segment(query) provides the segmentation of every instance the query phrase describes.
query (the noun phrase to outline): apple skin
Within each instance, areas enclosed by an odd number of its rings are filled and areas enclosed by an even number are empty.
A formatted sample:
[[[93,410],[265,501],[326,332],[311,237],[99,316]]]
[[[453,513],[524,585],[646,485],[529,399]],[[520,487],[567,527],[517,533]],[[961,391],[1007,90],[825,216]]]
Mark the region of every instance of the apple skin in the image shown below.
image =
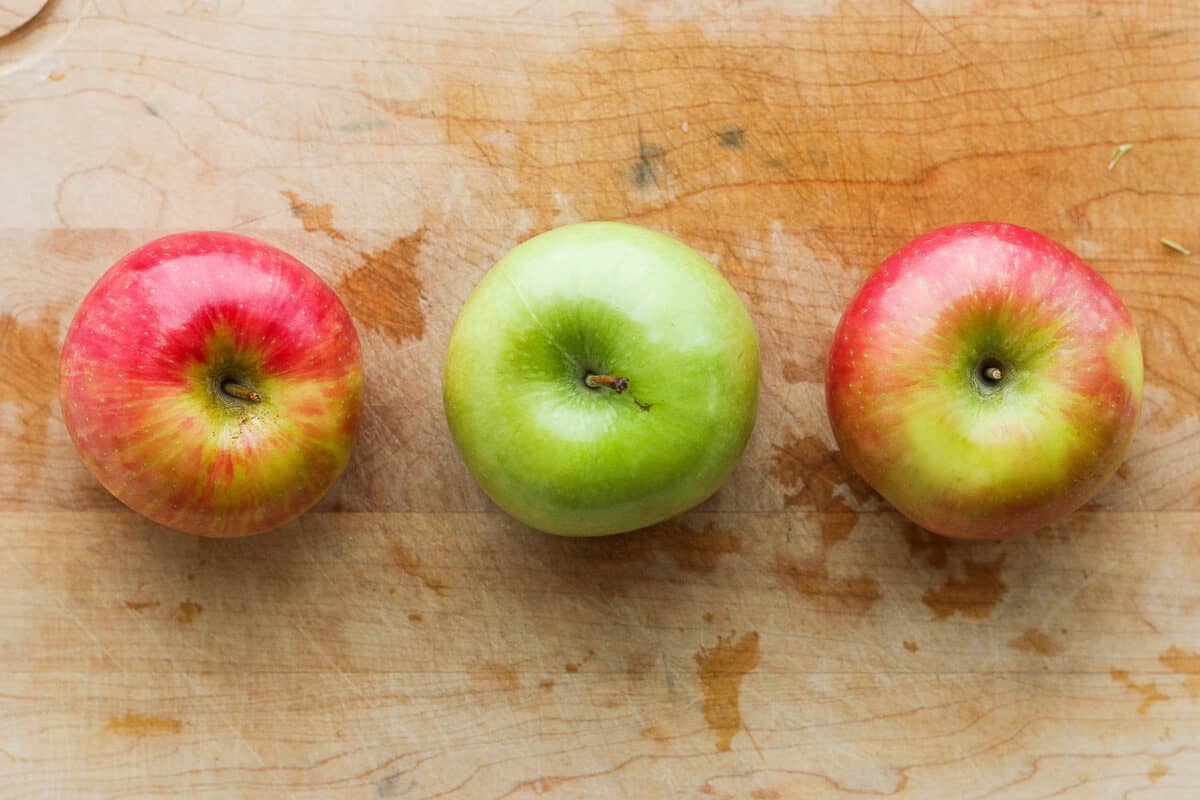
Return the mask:
[[[80,456],[106,489],[128,506],[160,524],[201,536],[232,537],[263,532],[298,517],[325,493],[347,465],[361,409],[362,363],[360,344],[350,315],[331,289],[299,260],[261,242],[228,233],[188,232],[157,239],[128,254],[106,272],[83,300],[68,330],[59,365],[60,398],[66,425]],[[223,387],[258,392],[260,400],[230,395]]]
[[[564,536],[597,536],[641,528],[683,512],[712,495],[727,477],[747,443],[756,417],[760,366],[757,336],[746,309],[728,282],[700,254],[673,238],[636,226],[605,221],[561,226],[518,245],[491,269],[466,302],[450,337],[443,382],[445,413],[458,450],[481,487],[501,508],[533,528]],[[626,391],[584,384],[588,374],[627,378]]]
[[[999,539],[1040,529],[1084,504],[1119,466],[1132,440],[1142,403],[1143,369],[1141,346],[1129,313],[1111,287],[1076,255],[1038,233],[1013,225],[982,222],[949,226],[921,236],[892,255],[870,276],[843,314],[829,355],[826,383],[828,412],[836,442],[851,466],[899,511],[924,528],[953,538]]]

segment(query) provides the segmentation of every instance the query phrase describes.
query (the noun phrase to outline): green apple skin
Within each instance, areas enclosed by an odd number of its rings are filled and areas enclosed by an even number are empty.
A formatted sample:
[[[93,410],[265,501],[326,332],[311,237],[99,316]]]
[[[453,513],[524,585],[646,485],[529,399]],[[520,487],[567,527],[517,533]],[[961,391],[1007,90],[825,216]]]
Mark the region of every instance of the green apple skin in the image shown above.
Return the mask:
[[[535,529],[566,536],[597,536],[639,529],[683,512],[712,495],[726,479],[747,443],[756,417],[760,366],[757,336],[745,306],[722,275],[698,253],[675,239],[638,226],[593,221],[553,229],[515,247],[493,267],[469,297],[451,334],[444,373],[443,393],[446,416],[459,452],[484,491],[504,510]],[[620,377],[629,381],[624,392],[585,383],[588,375]]]
[[[1085,503],[1121,464],[1132,440],[1142,404],[1143,364],[1139,339],[1129,312],[1111,287],[1076,255],[1044,236],[1019,226],[987,222],[954,225],[928,233],[895,252],[872,274],[845,311],[834,338],[826,378],[827,405],[835,439],[850,464],[899,511],[923,527],[946,536],[968,539],[1002,539],[1045,527]]]

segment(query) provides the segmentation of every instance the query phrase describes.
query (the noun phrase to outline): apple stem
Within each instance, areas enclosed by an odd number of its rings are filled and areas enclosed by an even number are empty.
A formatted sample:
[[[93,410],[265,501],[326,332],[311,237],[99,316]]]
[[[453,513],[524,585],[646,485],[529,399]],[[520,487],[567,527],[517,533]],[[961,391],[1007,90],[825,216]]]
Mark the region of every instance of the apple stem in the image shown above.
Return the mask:
[[[263,398],[260,393],[232,381],[226,381],[221,384],[221,391],[232,397],[246,401],[253,402],[261,402]]]
[[[1001,381],[1003,377],[1003,373],[999,367],[992,366],[985,370],[985,376],[991,381],[997,383]]]
[[[608,375],[600,375],[590,374],[585,377],[585,384],[590,388],[598,388],[602,386],[610,387],[614,391],[619,394],[625,392],[628,387],[629,383],[628,379],[621,377],[616,377]]]

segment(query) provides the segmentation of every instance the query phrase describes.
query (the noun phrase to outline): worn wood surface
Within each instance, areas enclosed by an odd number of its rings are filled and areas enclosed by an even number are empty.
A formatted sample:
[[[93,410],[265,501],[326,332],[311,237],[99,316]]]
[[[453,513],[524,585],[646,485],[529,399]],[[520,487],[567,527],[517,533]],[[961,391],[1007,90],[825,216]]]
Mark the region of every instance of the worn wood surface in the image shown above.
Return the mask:
[[[1164,235],[1200,251],[1200,17],[1193,2],[755,2],[625,3],[517,1],[52,0],[42,15],[0,43],[0,797],[595,798],[602,797],[1195,798],[1200,789],[1200,261],[1163,248]],[[654,531],[599,541],[566,541],[529,533],[490,507],[454,454],[440,410],[439,370],[450,324],[474,282],[514,243],[558,223],[595,218],[630,220],[675,234],[710,256],[746,300],[762,335],[765,383],[759,426],[729,485],[701,509]],[[1040,535],[1002,544],[950,544],[909,527],[839,464],[822,410],[822,359],[840,308],[873,265],[910,237],[939,224],[982,217],[1036,227],[1083,254],[1118,288],[1140,325],[1148,370],[1144,421],[1126,466],[1086,509]],[[337,288],[361,326],[368,368],[366,423],[349,473],[316,511],[283,531],[244,541],[200,541],[144,523],[106,495],[72,452],[54,392],[56,353],[74,306],[109,263],[150,236],[185,228],[238,229],[294,252]],[[1135,146],[1111,171],[1106,166],[1119,143]]]

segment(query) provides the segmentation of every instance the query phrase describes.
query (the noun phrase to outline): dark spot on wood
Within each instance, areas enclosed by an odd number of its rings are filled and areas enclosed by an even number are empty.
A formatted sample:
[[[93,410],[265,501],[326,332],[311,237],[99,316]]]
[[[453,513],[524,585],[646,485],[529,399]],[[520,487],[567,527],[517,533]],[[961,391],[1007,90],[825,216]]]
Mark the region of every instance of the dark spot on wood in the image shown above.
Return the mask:
[[[714,620],[714,615],[710,612],[706,612],[702,615],[702,619],[706,622],[710,623]]]
[[[713,648],[702,648],[694,655],[703,697],[703,714],[708,727],[716,734],[718,751],[730,751],[733,738],[744,726],[740,710],[740,691],[744,678],[759,664],[759,633],[750,631],[734,641],[734,633],[727,637],[719,637]]]
[[[816,167],[824,169],[830,167],[830,161],[826,152],[818,148],[808,148],[807,152],[811,161]]]
[[[637,160],[632,169],[632,180],[637,187],[643,188],[657,182],[656,166],[664,156],[664,151],[662,147],[645,142],[642,133],[639,127],[638,136],[638,155]]]
[[[823,560],[800,560],[779,556],[776,561],[775,572],[781,581],[795,590],[810,604],[823,611],[864,615],[877,603],[881,596],[879,582],[865,574],[847,578],[836,578],[830,575]]]
[[[393,546],[392,555],[393,564],[400,568],[404,573],[418,580],[437,596],[445,596],[447,587],[444,581],[439,578],[428,573],[422,566],[416,555],[410,552],[401,544],[397,543]]]
[[[654,654],[649,652],[642,651],[636,652],[628,656],[626,663],[626,677],[631,681],[635,681],[643,679],[654,667],[656,663],[656,658]]]
[[[1173,644],[1159,655],[1159,661],[1174,673],[1196,676],[1200,676],[1200,652],[1186,650]]]
[[[424,618],[422,614],[418,612],[409,613],[407,617],[410,622],[417,623],[422,622]]]
[[[384,798],[400,797],[409,794],[418,784],[416,778],[402,773],[394,773],[380,780],[375,787],[377,797]]]
[[[129,736],[146,736],[150,735],[180,733],[182,725],[180,720],[165,717],[141,714],[130,712],[121,717],[111,719],[105,726],[104,730],[118,735]]]
[[[1053,655],[1062,651],[1062,645],[1051,638],[1046,634],[1038,630],[1029,628],[1021,636],[1009,640],[1006,645],[1014,650],[1045,655]]]
[[[565,671],[570,674],[578,673],[580,668],[578,664],[574,662],[567,662],[564,666]]]
[[[745,132],[744,128],[737,126],[727,126],[720,129],[717,133],[718,143],[722,148],[733,149],[743,149],[745,141]]]
[[[904,640],[902,643],[904,648],[911,653],[916,653],[919,648],[916,642],[907,640]]]
[[[910,522],[905,522],[901,532],[908,546],[910,559],[924,559],[929,566],[943,570],[947,565],[950,540],[929,532]]]
[[[418,256],[425,236],[425,229],[421,228],[411,235],[395,239],[385,249],[369,253],[360,253],[362,265],[342,279],[336,290],[354,318],[368,329],[380,333],[393,342],[422,339],[427,329],[421,303],[422,284],[416,270]]]
[[[182,624],[190,624],[194,621],[195,617],[204,610],[202,605],[189,599],[186,599],[179,604],[179,608],[175,619]]]
[[[1140,715],[1145,714],[1154,703],[1167,701],[1171,698],[1158,690],[1156,683],[1138,684],[1132,680],[1128,671],[1111,667],[1110,674],[1113,681],[1139,694],[1142,699],[1136,711]]]
[[[739,553],[741,549],[741,538],[733,532],[718,527],[714,524],[699,530],[692,529],[678,520],[669,520],[639,534],[643,536],[650,532],[657,541],[658,549],[667,555],[682,572],[705,574],[713,572],[723,556]]]
[[[857,523],[857,514],[847,501],[848,496],[861,505],[877,497],[867,484],[842,462],[837,450],[829,448],[818,437],[807,435],[796,438],[785,446],[774,445],[772,475],[783,487],[794,490],[784,496],[784,506],[811,509],[818,512],[823,544],[827,548],[849,536]]]
[[[809,380],[818,380],[820,374],[805,368],[805,366],[794,360],[788,359],[783,362],[782,369],[782,374],[785,381],[790,384],[794,384]]]
[[[556,684],[554,680],[550,679],[544,679],[539,682],[539,688],[548,691],[554,688]]]
[[[927,590],[922,598],[923,603],[932,610],[936,619],[948,618],[956,613],[968,618],[981,619],[990,617],[993,608],[1005,594],[1006,586],[1000,577],[1006,554],[1002,553],[989,562],[977,562],[969,558],[964,561],[963,567],[965,574],[965,579],[949,578],[943,586]]]
[[[344,241],[346,237],[333,225],[333,209],[332,204],[314,205],[302,200],[294,191],[284,190],[280,193],[289,203],[290,209],[293,216],[300,220],[303,228],[307,232],[322,232],[334,241]]]
[[[149,600],[141,601],[129,600],[125,600],[124,604],[126,608],[137,611],[141,611],[150,608],[157,607],[160,605],[159,601]]]
[[[150,115],[156,118],[161,118],[161,114],[156,106],[147,101],[143,101],[143,107],[146,112]]]
[[[635,185],[640,188],[644,188],[655,182],[654,170],[652,165],[648,160],[639,159],[632,168],[631,175],[632,180]]]
[[[501,689],[507,693],[515,693],[519,687],[519,674],[513,666],[496,662],[484,662],[471,673],[477,680],[489,686]]]
[[[48,307],[42,310],[37,320],[29,323],[20,322],[11,313],[0,313],[0,406],[8,405],[15,410],[16,434],[0,436],[0,463],[8,464],[24,478],[20,481],[10,481],[0,489],[0,496],[20,498],[38,487],[37,479],[46,465],[47,447],[51,409],[58,388],[59,324],[56,312]]]

